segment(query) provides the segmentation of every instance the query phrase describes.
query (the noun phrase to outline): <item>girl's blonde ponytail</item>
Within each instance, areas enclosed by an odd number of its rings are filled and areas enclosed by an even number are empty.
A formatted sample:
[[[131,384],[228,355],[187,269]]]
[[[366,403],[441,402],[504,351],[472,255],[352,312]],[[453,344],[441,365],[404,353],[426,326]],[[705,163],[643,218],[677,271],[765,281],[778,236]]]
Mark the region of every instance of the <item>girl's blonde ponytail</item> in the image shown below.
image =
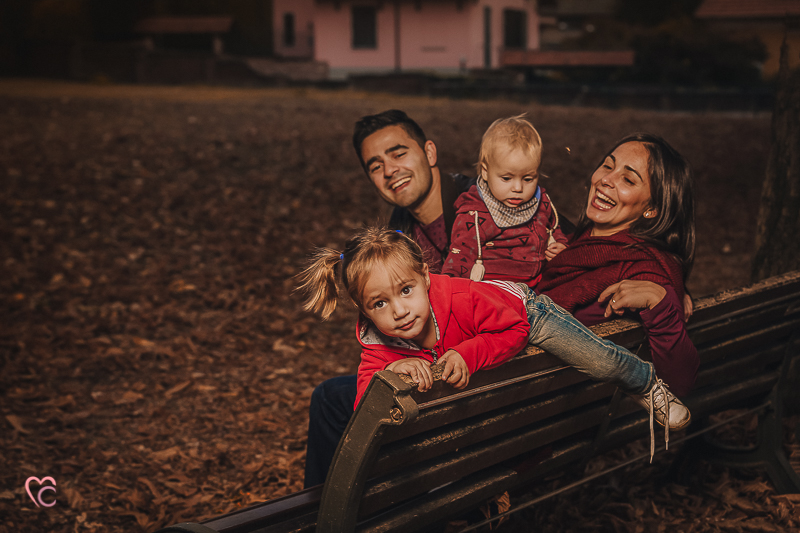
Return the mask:
[[[304,306],[306,310],[318,313],[326,320],[336,308],[338,293],[338,282],[342,285],[357,308],[363,311],[363,291],[371,273],[377,265],[393,265],[409,269],[423,277],[428,273],[422,250],[413,240],[397,230],[377,227],[364,229],[347,241],[343,253],[327,248],[320,248],[312,255],[309,266],[296,277],[301,284],[297,289],[306,295]],[[340,276],[336,275],[336,266],[341,263]]]
[[[311,258],[311,264],[297,276],[302,284],[296,289],[306,295],[304,306],[305,310],[319,313],[325,320],[332,314],[336,307],[338,296],[338,289],[336,273],[336,266],[342,261],[340,252],[327,248],[319,248]]]

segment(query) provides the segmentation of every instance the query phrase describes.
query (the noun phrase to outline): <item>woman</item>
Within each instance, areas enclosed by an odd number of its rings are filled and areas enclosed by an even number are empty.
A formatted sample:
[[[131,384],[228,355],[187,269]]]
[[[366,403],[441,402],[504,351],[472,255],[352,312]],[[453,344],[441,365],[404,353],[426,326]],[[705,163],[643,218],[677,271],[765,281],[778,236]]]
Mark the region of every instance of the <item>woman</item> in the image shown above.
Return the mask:
[[[624,138],[611,149],[593,173],[586,208],[578,223],[570,245],[546,265],[538,290],[546,294],[585,324],[590,325],[604,321],[613,315],[638,315],[646,331],[656,372],[677,397],[685,396],[693,387],[699,363],[697,352],[686,332],[685,323],[691,308],[690,299],[684,311],[684,281],[691,269],[694,257],[694,193],[691,172],[687,161],[663,139],[651,134],[637,133]]]

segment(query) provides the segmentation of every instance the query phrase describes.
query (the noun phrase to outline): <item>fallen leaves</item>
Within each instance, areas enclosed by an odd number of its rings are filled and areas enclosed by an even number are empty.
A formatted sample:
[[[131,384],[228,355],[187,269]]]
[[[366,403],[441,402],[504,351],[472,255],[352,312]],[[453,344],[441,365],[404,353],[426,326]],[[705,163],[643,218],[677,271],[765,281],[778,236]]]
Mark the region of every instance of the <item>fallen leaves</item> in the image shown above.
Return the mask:
[[[146,531],[183,521],[195,521],[302,489],[309,398],[315,386],[328,377],[355,372],[359,351],[352,332],[357,311],[345,304],[325,323],[300,310],[293,279],[313,245],[341,246],[355,228],[386,219],[386,210],[363,175],[351,146],[352,123],[363,114],[389,107],[385,99],[334,97],[324,102],[266,90],[259,98],[213,102],[123,99],[0,97],[0,299],[0,416],[0,531]],[[749,275],[747,254],[756,212],[746,207],[757,195],[768,143],[768,120],[762,117],[674,116],[662,113],[545,108],[514,103],[411,99],[402,102],[440,147],[440,169],[471,173],[482,131],[496,118],[528,111],[550,146],[571,147],[546,153],[543,165],[559,171],[546,187],[565,216],[579,211],[588,171],[614,139],[639,128],[658,132],[676,143],[696,167],[702,200],[698,205],[698,260],[689,284],[697,295],[743,283]],[[566,498],[534,520],[541,531],[725,531],[797,523],[798,498],[778,495],[750,479],[724,478],[713,469],[688,488],[658,481],[659,470],[639,469]],[[22,486],[30,475],[56,478],[58,503],[53,512],[33,514]],[[731,242],[731,253],[721,257],[718,242]],[[750,437],[750,426],[736,430]]]
[[[164,397],[168,398],[182,391],[188,387],[192,384],[192,380],[188,380],[180,383],[172,387],[164,392]]]
[[[137,402],[138,401],[144,399],[144,395],[140,393],[132,391],[126,391],[120,396],[116,397],[112,402],[116,405],[123,405]]]
[[[6,415],[6,419],[17,432],[27,434],[31,432],[27,430],[23,427],[23,421],[20,417],[13,415]]]

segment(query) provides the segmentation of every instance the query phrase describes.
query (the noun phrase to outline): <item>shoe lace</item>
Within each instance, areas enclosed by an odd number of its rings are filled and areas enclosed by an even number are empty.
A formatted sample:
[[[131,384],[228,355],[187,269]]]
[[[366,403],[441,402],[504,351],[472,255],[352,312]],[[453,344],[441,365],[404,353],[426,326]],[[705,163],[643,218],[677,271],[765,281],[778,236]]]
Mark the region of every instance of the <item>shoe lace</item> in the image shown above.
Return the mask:
[[[663,402],[665,437],[666,450],[668,449],[669,441],[670,417],[670,406],[669,395],[667,390],[661,379],[657,378],[649,393],[650,411],[650,463],[652,463],[655,449],[654,415],[656,408],[656,401]]]

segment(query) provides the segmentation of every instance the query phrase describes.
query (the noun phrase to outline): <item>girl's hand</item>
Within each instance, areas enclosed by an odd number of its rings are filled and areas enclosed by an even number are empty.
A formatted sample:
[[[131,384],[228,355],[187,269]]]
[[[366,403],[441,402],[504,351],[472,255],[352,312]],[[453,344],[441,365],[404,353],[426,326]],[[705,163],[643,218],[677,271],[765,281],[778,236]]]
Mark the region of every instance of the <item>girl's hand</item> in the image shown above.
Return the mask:
[[[430,367],[430,363],[424,359],[409,357],[394,362],[388,365],[385,369],[396,373],[409,375],[418,385],[418,390],[422,392],[429,390],[433,382],[433,374]]]
[[[562,251],[568,247],[564,244],[559,242],[554,242],[549,245],[545,251],[545,256],[548,261],[554,258]]]
[[[468,386],[470,374],[469,370],[462,356],[456,350],[449,350],[438,360],[441,362],[446,362],[442,373],[441,379],[457,389],[462,389]]]
[[[606,318],[613,314],[621,315],[627,310],[653,309],[666,295],[665,288],[653,282],[634,280],[624,280],[610,286],[602,292],[598,299],[601,303],[608,300],[604,315]]]

